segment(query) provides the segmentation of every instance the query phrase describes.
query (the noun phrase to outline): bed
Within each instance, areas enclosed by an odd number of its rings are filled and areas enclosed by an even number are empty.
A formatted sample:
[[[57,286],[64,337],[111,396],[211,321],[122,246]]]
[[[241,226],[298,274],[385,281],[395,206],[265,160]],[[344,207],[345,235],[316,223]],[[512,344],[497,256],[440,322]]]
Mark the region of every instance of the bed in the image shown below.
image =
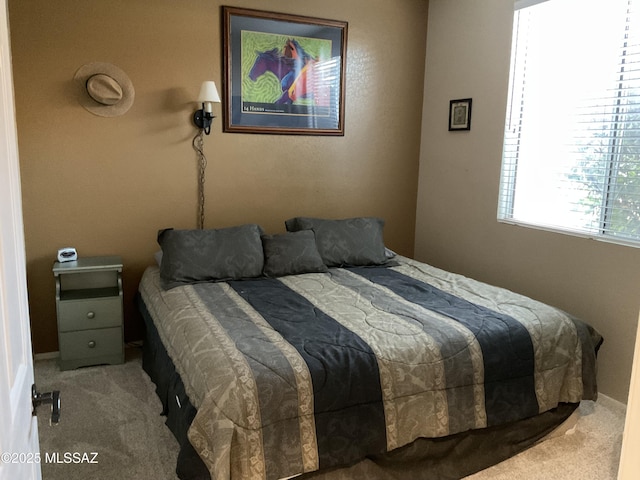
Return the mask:
[[[145,271],[139,287],[138,303],[146,324],[143,366],[156,385],[169,426],[180,444],[177,472],[182,480],[225,479],[461,478],[504,459],[535,443],[569,417],[581,400],[596,400],[596,353],[603,339],[592,327],[550,305],[394,254],[383,246],[383,220],[366,217],[338,220],[298,217],[285,221],[287,233],[267,236],[257,224],[211,230],[160,230],[158,237],[163,260]]]

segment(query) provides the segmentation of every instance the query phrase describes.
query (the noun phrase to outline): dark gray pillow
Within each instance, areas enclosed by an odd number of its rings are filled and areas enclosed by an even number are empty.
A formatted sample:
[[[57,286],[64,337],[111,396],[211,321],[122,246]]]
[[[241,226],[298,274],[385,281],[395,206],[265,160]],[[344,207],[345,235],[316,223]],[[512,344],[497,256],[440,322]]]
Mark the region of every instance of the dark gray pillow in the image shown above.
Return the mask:
[[[264,259],[261,240],[262,229],[254,223],[235,227],[211,230],[182,230],[166,229],[158,232],[158,240],[163,252],[160,274],[162,286],[167,289],[182,285],[203,282],[241,279],[261,276],[264,264]]]
[[[315,234],[317,248],[325,264],[330,267],[343,266],[357,266],[380,265],[387,261],[383,237],[384,222],[381,218],[367,217],[362,217],[338,220],[334,220],[306,217],[295,217],[284,222],[288,231],[312,230]]]
[[[263,273],[269,277],[275,277],[305,273],[324,272],[328,270],[318,251],[313,231],[309,230],[273,235],[262,235],[262,239],[265,261]]]

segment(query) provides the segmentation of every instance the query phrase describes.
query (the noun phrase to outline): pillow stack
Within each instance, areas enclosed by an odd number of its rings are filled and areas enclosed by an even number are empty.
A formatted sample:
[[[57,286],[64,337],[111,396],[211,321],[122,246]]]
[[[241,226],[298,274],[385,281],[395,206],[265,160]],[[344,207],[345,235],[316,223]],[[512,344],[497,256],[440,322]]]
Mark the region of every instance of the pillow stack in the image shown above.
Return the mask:
[[[327,272],[329,267],[344,267],[384,265],[388,262],[383,237],[384,220],[378,218],[364,217],[336,220],[307,217],[294,217],[285,222],[287,233],[266,236],[260,226],[252,224],[220,229],[200,230],[182,230],[166,229],[158,232],[158,242],[162,249],[162,260],[160,264],[160,275],[163,288],[168,289],[187,284],[246,279],[264,276],[271,277],[309,273]]]
[[[333,220],[305,217],[296,217],[285,221],[286,229],[291,232],[310,230],[314,232],[318,250],[325,264],[329,267],[360,266],[379,265],[386,263],[385,248],[383,237],[384,220],[378,218],[362,217],[339,220]]]

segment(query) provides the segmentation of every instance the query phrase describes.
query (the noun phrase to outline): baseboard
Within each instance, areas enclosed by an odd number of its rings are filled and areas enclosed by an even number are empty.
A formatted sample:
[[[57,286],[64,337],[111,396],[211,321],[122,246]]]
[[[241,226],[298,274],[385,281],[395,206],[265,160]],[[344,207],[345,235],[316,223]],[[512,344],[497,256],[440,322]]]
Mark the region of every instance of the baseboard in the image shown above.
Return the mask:
[[[34,359],[35,361],[42,360],[47,360],[54,359],[59,357],[59,351],[55,351],[53,352],[49,352],[34,354]]]

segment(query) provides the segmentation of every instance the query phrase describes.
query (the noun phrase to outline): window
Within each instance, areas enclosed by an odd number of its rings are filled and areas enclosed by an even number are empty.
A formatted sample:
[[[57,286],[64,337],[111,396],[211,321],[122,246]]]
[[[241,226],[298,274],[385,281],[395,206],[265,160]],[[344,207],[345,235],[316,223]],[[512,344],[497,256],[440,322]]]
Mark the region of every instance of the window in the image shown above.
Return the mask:
[[[561,231],[640,247],[640,44],[640,13],[634,0],[550,0],[517,10],[514,17],[510,84],[504,143],[498,219],[502,221]]]

